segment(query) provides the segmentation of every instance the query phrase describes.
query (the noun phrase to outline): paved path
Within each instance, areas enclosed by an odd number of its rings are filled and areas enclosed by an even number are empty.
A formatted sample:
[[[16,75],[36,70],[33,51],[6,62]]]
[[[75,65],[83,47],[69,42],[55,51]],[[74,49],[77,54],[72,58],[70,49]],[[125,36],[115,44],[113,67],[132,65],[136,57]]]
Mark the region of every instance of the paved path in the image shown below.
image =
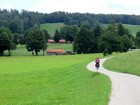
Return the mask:
[[[121,73],[111,72],[113,71],[108,71],[107,69],[103,68],[102,64],[105,63],[103,62],[109,58],[104,58],[106,59],[101,59],[100,68],[99,67],[98,71],[97,70],[94,66],[95,65],[95,61],[88,64],[87,67],[89,70],[94,71],[92,72],[99,72],[104,74],[110,77],[112,84],[112,88],[110,98],[109,105],[140,105],[140,77],[133,75]]]

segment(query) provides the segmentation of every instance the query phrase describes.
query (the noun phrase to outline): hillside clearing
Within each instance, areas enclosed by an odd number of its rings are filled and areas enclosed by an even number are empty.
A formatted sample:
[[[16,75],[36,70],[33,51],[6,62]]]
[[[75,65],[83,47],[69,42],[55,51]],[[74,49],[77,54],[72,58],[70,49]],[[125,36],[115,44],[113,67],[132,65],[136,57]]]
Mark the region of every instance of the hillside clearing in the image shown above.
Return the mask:
[[[43,29],[47,30],[50,35],[50,36],[54,36],[56,30],[60,30],[60,28],[64,26],[64,23],[44,23],[46,24],[42,24],[40,25],[41,29]]]

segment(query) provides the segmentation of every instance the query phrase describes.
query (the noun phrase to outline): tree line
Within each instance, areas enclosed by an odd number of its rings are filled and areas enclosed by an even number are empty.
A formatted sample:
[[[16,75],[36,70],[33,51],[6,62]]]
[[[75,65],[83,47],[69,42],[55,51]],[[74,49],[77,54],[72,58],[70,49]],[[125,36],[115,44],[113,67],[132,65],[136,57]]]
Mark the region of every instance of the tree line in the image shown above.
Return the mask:
[[[93,28],[92,29],[87,21],[80,26],[82,27],[77,28],[73,25],[66,26],[61,29],[60,32],[62,36],[60,36],[69,41],[73,42],[73,51],[79,53],[77,54],[86,53],[98,53],[105,52],[105,50],[108,54],[112,54],[112,52],[127,52],[127,51],[132,49],[136,46],[135,41],[135,40],[139,38],[137,38],[135,39],[129,31],[129,30],[125,28],[122,24],[123,23],[116,23],[113,21],[106,27],[102,27],[98,24]]]
[[[136,46],[140,46],[140,32],[137,32],[137,33],[136,37],[132,36],[128,29],[127,29],[120,23],[111,22],[107,27],[101,27],[101,26],[97,24],[96,27],[92,28],[90,26],[88,22],[86,21],[79,27],[76,25],[67,25],[61,28],[60,31],[56,30],[54,37],[54,41],[55,39],[56,43],[61,39],[65,39],[67,43],[68,42],[69,42],[73,44],[73,51],[79,53],[77,54],[88,53],[99,53],[103,52],[105,56],[107,54],[112,54],[112,52],[127,52],[127,51],[132,49]],[[35,53],[35,55],[38,55],[38,52],[43,51],[43,56],[44,54],[44,52],[47,47],[47,43],[49,36],[48,32],[46,30],[42,30],[38,27],[35,27],[31,28],[25,33],[24,38],[26,49]],[[13,35],[10,30],[4,27],[1,27],[0,30],[0,56],[4,55],[4,51],[7,50],[8,50],[10,56],[13,50],[16,49],[16,44],[20,44],[20,39],[18,40],[16,39],[20,38],[20,35],[19,34],[15,34],[14,38],[12,35]]]
[[[42,13],[30,11],[24,10],[23,9],[20,13],[18,10],[14,9],[9,10],[5,9],[1,10],[0,8],[0,27],[3,26],[11,30],[12,33],[24,34],[28,30],[32,27],[40,27],[40,24],[47,23],[53,23],[62,22],[66,24],[67,25],[77,25],[79,28],[83,23],[84,21],[88,21],[91,28],[96,26],[96,24],[105,23],[105,24],[111,22],[111,21],[115,21],[117,23],[121,22],[122,23],[127,24],[140,25],[140,16],[138,15],[134,15],[116,14],[100,14],[82,13],[72,13],[57,11],[59,12],[47,13]]]
[[[59,22],[63,22],[67,25],[63,26],[60,31],[56,30],[56,31],[53,38],[57,43],[60,39],[64,39],[68,42],[74,43],[73,44],[73,51],[77,52],[78,53],[88,53],[107,52],[110,54],[113,52],[125,52],[134,47],[136,46],[134,45],[140,46],[140,32],[137,33],[136,38],[133,37],[129,31],[123,27],[122,23],[129,24],[139,24],[140,20],[139,16],[133,15],[116,15],[110,14],[106,15],[102,14],[76,13],[56,12],[48,14],[44,14],[42,13],[23,10],[19,13],[19,11],[15,10],[10,10],[3,9],[5,10],[0,10],[0,55],[3,55],[5,50],[8,50],[10,56],[13,50],[16,49],[16,44],[26,44],[26,47],[28,51],[33,51],[37,56],[39,51],[43,50],[43,53],[47,45],[47,41],[49,37],[49,34],[47,30],[41,30],[40,28],[40,24],[44,23],[53,22],[51,23]],[[105,28],[99,25],[102,23],[108,23],[112,22]]]

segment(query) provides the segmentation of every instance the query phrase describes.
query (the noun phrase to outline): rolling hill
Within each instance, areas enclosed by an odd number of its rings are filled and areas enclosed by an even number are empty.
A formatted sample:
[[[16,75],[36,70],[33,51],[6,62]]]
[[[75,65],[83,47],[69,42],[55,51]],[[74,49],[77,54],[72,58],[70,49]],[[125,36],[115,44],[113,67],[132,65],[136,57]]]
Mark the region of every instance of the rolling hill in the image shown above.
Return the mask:
[[[60,30],[60,28],[64,26],[64,23],[44,23],[46,24],[42,24],[40,25],[41,29],[44,29],[48,31],[51,37],[52,36],[53,36],[55,32],[55,30]]]

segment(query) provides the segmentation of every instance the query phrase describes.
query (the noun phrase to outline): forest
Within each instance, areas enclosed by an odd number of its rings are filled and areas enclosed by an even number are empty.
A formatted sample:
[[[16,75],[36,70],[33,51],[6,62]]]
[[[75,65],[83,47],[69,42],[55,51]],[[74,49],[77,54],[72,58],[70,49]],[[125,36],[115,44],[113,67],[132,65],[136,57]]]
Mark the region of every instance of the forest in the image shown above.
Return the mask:
[[[114,21],[117,23],[131,24],[136,25],[140,25],[140,16],[138,15],[113,14],[100,14],[82,13],[72,13],[57,11],[59,12],[47,13],[42,13],[30,11],[24,10],[23,9],[20,13],[18,10],[14,9],[9,10],[5,9],[1,10],[0,8],[0,27],[3,26],[11,30],[12,33],[16,33],[23,34],[32,27],[38,27],[41,25],[39,24],[48,23],[53,23],[62,22],[66,24],[67,25],[74,25],[81,26],[81,23],[82,25],[84,21],[88,21],[90,26],[90,27],[94,27],[98,24],[104,24],[112,22],[110,21]]]

